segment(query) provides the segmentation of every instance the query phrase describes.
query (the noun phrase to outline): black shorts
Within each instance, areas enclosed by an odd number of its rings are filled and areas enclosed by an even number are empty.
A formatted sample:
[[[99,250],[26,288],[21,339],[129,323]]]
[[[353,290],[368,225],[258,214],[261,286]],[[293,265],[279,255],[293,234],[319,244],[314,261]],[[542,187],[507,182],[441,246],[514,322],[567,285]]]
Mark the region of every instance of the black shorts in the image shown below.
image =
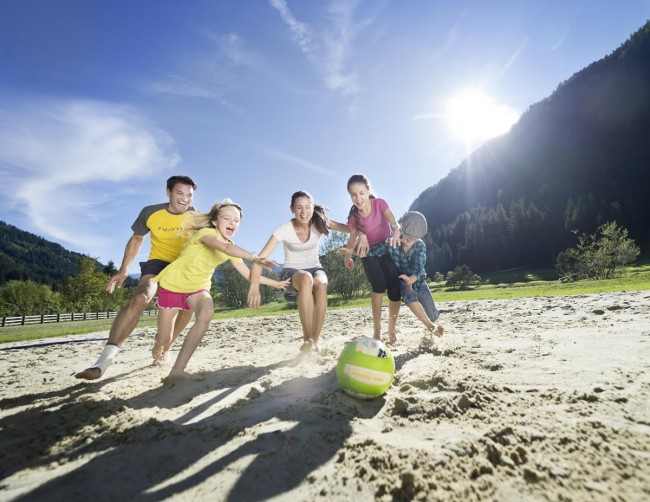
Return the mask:
[[[373,293],[386,293],[390,301],[401,301],[401,296],[400,281],[399,277],[400,273],[388,253],[378,257],[365,257],[361,259],[364,267],[364,271],[369,282]]]
[[[152,259],[145,262],[140,262],[141,273],[141,277],[147,275],[151,275],[155,276],[159,274],[170,262],[165,261],[156,259]]]

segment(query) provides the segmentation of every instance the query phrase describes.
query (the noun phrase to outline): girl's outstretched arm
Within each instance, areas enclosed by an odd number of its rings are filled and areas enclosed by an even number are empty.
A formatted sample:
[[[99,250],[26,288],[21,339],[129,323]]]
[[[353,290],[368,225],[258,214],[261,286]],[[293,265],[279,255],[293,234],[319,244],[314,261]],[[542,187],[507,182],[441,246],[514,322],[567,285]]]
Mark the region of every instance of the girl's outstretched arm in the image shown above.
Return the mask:
[[[358,238],[355,242],[354,253],[361,257],[365,257],[369,249],[369,246],[366,234],[362,232],[357,231]],[[330,219],[328,226],[333,230],[345,233],[350,233],[351,231],[350,227],[346,224],[343,224]]]
[[[350,227],[346,224],[341,223],[329,218],[328,223],[328,227],[336,231],[342,232],[345,233],[350,233]]]
[[[283,289],[287,287],[291,279],[287,279],[283,281],[274,280],[262,275],[261,275],[259,279],[260,284],[268,285],[279,289]],[[245,263],[241,262],[232,262],[233,266],[240,274],[245,280],[250,280],[251,276],[251,271]]]
[[[244,275],[241,270],[238,270],[246,279],[250,281],[249,291],[247,301],[249,307],[255,309],[259,307],[261,302],[261,295],[259,289],[259,283],[266,284],[265,280],[268,280],[268,278],[263,277],[261,273],[261,267],[254,263],[248,275]],[[269,239],[260,253],[260,257],[267,258],[275,249],[280,241],[276,237],[272,235]]]
[[[270,271],[273,266],[278,266],[278,264],[267,258],[262,258],[247,251],[234,244],[219,239],[214,235],[206,235],[198,239],[205,245],[214,248],[230,256],[250,260],[254,263]]]
[[[274,280],[262,275],[258,279],[259,283],[280,289],[284,289],[289,286],[290,278],[283,281]],[[250,280],[252,275],[251,271],[245,263],[241,262],[232,262],[233,266],[238,273],[247,280]],[[259,284],[257,287],[257,303],[251,302],[251,294],[249,289],[248,304],[250,308],[258,308],[261,302],[261,296],[259,292]],[[257,270],[261,270],[258,266]]]
[[[346,245],[344,248],[338,248],[337,253],[344,255],[344,260],[346,268],[351,271],[354,269],[354,262],[352,256],[355,252],[355,244],[357,240],[357,233],[358,233],[356,228],[350,228],[350,236]]]

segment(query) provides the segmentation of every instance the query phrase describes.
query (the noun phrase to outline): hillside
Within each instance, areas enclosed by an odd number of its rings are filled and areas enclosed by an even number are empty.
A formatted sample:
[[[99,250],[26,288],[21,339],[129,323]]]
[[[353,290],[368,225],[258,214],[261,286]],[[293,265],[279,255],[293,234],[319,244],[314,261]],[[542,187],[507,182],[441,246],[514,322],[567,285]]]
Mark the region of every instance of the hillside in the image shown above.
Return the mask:
[[[64,283],[69,276],[78,273],[78,267],[82,254],[66,250],[60,245],[46,240],[38,236],[19,229],[0,220],[0,285],[10,280],[31,280],[36,283],[47,284],[56,288]]]
[[[423,212],[429,221],[427,269],[431,275],[436,271],[444,272],[464,262],[477,272],[510,268],[525,265],[549,265],[554,263],[559,251],[576,243],[576,233],[593,233],[601,223],[612,220],[628,229],[646,257],[650,254],[650,234],[647,216],[650,212],[650,129],[650,21],[620,47],[609,55],[585,68],[558,86],[552,95],[530,107],[508,134],[490,141],[467,158],[445,178],[423,192],[410,208]]]

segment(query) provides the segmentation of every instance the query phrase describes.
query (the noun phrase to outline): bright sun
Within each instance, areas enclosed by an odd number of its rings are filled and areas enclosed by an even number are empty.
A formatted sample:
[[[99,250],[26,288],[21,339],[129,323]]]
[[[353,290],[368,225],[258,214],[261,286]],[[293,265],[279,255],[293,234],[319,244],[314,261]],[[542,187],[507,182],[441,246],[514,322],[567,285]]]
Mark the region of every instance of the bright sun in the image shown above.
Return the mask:
[[[447,115],[451,129],[454,135],[467,142],[484,141],[507,132],[520,116],[513,110],[503,105],[499,105],[492,99],[476,89],[465,89],[449,100],[447,108]]]

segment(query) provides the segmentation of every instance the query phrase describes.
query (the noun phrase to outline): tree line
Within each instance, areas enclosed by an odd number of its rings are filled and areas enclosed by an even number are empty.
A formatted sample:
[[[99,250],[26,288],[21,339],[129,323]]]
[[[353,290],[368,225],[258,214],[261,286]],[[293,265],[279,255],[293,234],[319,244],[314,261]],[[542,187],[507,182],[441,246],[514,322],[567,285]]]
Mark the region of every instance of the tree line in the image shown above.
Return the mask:
[[[67,277],[63,283],[53,287],[48,284],[40,284],[30,279],[25,281],[10,280],[0,285],[0,317],[9,317],[27,315],[52,314],[67,312],[94,312],[117,311],[128,302],[135,291],[137,280],[130,278],[125,283],[125,287],[115,290],[113,294],[106,293],[105,288],[110,278],[116,271],[112,261],[104,267],[96,259],[83,255],[79,261],[79,267],[77,272]],[[330,238],[326,240],[321,250],[321,260],[330,280],[329,291],[345,301],[361,296],[369,291],[361,263],[351,272],[345,268],[341,255],[336,254],[335,249],[346,244],[348,236],[334,231]],[[246,308],[249,283],[227,262],[216,269],[211,292],[217,304],[227,308]],[[273,288],[261,286],[262,302],[284,301],[282,292]],[[263,272],[278,279],[277,272]]]
[[[81,256],[77,273],[68,276],[63,283],[58,285],[54,288],[48,284],[40,284],[30,279],[25,281],[15,280],[10,280],[0,285],[0,317],[8,317],[26,315],[53,314],[68,312],[96,312],[117,311],[129,300],[134,291],[135,280],[131,279],[125,283],[126,287],[117,290],[112,294],[108,294],[105,290],[106,285],[114,270],[114,266],[111,261],[107,266],[103,266],[94,259],[87,256]]]
[[[94,312],[117,311],[128,302],[137,284],[133,278],[126,281],[125,286],[109,294],[104,290],[108,280],[116,271],[112,262],[102,267],[91,257],[82,257],[78,274],[71,276],[59,290],[55,291],[48,285],[27,281],[9,281],[0,286],[0,318],[27,315],[54,314],[66,312]],[[577,247],[566,249],[559,254],[555,266],[561,280],[598,279],[608,279],[617,275],[623,267],[633,262],[639,257],[640,251],[633,240],[628,237],[628,231],[612,221],[600,226],[597,233],[579,235]],[[329,279],[328,292],[344,302],[369,294],[369,286],[359,259],[355,257],[356,265],[353,271],[348,271],[341,256],[335,251],[346,244],[348,235],[334,231],[320,248],[320,259]],[[249,284],[227,261],[216,270],[211,290],[211,294],[216,303],[227,308],[246,308]],[[445,282],[449,287],[465,289],[481,282],[481,278],[471,270],[467,264],[457,265],[445,274],[428,271],[429,278],[435,282]],[[273,288],[261,286],[262,303],[284,300],[281,292]],[[268,276],[279,280],[278,272],[263,271]],[[507,217],[501,223],[503,232],[507,233]],[[498,229],[493,228],[494,235],[498,235]],[[529,205],[529,213],[535,214]]]

